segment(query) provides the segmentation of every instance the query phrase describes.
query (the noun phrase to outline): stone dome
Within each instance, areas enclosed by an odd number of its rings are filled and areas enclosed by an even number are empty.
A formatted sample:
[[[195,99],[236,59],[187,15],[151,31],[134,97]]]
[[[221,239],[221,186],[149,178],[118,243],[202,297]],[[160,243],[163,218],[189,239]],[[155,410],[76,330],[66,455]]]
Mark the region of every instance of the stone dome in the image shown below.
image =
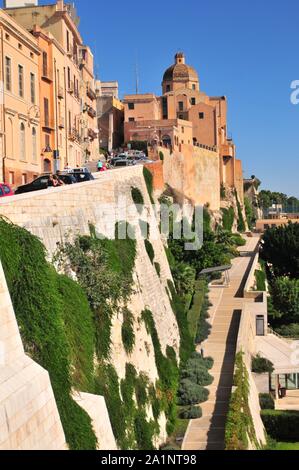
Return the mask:
[[[199,82],[198,74],[194,68],[190,66],[185,63],[185,58],[184,53],[178,52],[175,56],[175,63],[165,71],[163,78],[163,82],[170,81],[182,81]]]

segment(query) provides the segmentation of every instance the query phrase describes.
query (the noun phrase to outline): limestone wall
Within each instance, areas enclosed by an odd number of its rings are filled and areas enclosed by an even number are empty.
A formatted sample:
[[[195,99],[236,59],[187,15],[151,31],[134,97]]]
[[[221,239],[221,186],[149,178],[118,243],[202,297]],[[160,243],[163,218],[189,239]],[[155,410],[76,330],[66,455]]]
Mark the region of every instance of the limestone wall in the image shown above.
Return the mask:
[[[49,258],[56,251],[58,243],[67,237],[72,238],[76,233],[89,234],[89,224],[94,224],[98,233],[113,234],[116,221],[125,219],[124,208],[129,204],[132,210],[127,215],[128,221],[139,231],[139,219],[148,214],[152,219],[151,241],[155,252],[155,262],[159,263],[161,272],[159,277],[146,252],[143,239],[137,240],[137,254],[134,275],[134,292],[128,306],[134,315],[136,342],[135,348],[131,356],[127,356],[124,350],[121,337],[122,317],[113,317],[112,338],[112,354],[111,361],[122,379],[125,375],[125,368],[127,361],[135,365],[137,372],[145,372],[153,383],[158,378],[152,341],[140,319],[141,312],[147,307],[152,311],[163,353],[168,345],[172,347],[179,353],[179,332],[175,317],[166,291],[167,281],[172,279],[164,248],[159,235],[157,222],[154,216],[142,172],[142,166],[109,171],[99,174],[96,180],[78,185],[68,186],[17,196],[0,201],[0,213],[16,224],[24,227],[43,241],[49,253]],[[147,209],[142,217],[138,214],[131,198],[131,186],[139,188],[143,194]],[[161,432],[157,442],[163,442],[166,436],[165,419],[161,416]],[[115,221],[114,216],[116,203],[120,204]],[[98,422],[96,416],[91,416],[94,423]],[[101,444],[102,439],[98,436]]]
[[[252,416],[257,439],[262,444],[266,444],[266,438],[264,426],[260,414],[261,411],[259,401],[259,393],[251,369],[251,358],[256,354],[255,339],[255,314],[261,314],[267,310],[267,306],[266,297],[264,297],[264,301],[256,304],[252,303],[245,304],[244,308],[242,312],[237,343],[237,352],[242,351],[244,354],[244,360],[247,370],[249,378],[249,403],[250,411]],[[253,444],[251,443],[249,448],[253,449]]]
[[[211,211],[216,211],[220,209],[220,182],[219,153],[190,145],[181,145],[181,152],[175,151],[171,154],[168,149],[161,149],[164,154],[164,163],[163,167],[164,173],[164,181],[179,195],[192,201],[194,205],[202,205],[209,204]]]
[[[25,355],[15,316],[11,302],[2,266],[0,261],[0,450],[61,450],[66,449],[65,438],[48,374],[45,370]]]

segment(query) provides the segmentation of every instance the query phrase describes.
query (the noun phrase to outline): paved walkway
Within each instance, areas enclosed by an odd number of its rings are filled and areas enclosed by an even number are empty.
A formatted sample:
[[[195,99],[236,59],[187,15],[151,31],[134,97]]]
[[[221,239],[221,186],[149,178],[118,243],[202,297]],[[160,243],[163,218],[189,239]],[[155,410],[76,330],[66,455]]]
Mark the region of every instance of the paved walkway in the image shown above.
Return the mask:
[[[213,384],[209,387],[210,393],[209,400],[201,406],[203,413],[202,418],[190,421],[182,447],[183,450],[224,450],[225,425],[233,381],[234,365],[237,339],[241,313],[244,302],[252,302],[254,301],[242,298],[243,290],[253,258],[252,252],[256,249],[258,238],[247,238],[246,246],[240,249],[244,252],[248,252],[246,256],[234,259],[230,275],[231,280],[229,288],[212,288],[210,292],[210,300],[213,305],[210,310],[210,321],[212,325],[211,333],[204,345],[205,356],[212,356],[215,362],[211,374],[214,378]]]

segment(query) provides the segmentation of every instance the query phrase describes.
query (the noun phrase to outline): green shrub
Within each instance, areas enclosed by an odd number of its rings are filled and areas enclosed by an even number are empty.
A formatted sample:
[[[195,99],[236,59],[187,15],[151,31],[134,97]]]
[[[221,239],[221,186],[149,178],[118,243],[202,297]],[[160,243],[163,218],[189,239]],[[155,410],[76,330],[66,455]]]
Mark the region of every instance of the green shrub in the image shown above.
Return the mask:
[[[135,383],[135,393],[138,406],[138,407],[142,407],[146,405],[148,402],[148,395],[147,390],[149,382],[149,381],[148,377],[144,374],[142,373],[136,378]]]
[[[220,196],[221,200],[225,200],[226,196],[226,189],[223,183],[222,182],[220,189]]]
[[[295,339],[299,339],[299,324],[297,323],[291,323],[293,324],[285,325],[280,326],[282,327],[275,328],[275,331],[280,335],[284,337]]]
[[[260,270],[256,270],[255,272],[256,286],[256,290],[260,292],[262,291],[266,291],[266,275],[264,271]]]
[[[143,174],[147,188],[152,205],[153,204],[155,203],[153,197],[153,176],[149,169],[144,166],[143,169]]]
[[[180,414],[180,418],[183,419],[187,419],[189,420],[194,419],[198,419],[202,417],[202,409],[198,406],[191,406],[187,408],[182,410]]]
[[[278,441],[295,442],[299,442],[299,412],[295,411],[263,410],[261,414],[262,419],[267,432],[271,438]]]
[[[161,150],[159,153],[160,162],[161,160],[163,163],[164,159],[164,154]]]
[[[108,359],[110,355],[112,318],[115,313],[119,312],[121,304],[126,304],[132,292],[133,284],[133,272],[136,254],[136,240],[129,238],[119,239],[120,232],[126,233],[132,228],[124,222],[118,222],[115,228],[116,240],[105,239],[101,240],[93,236],[78,236],[72,243],[68,242],[60,246],[55,258],[61,270],[65,269],[67,271],[69,267],[65,260],[67,259],[87,297],[91,308],[93,312],[96,332],[96,354],[99,359]]]
[[[123,310],[122,336],[122,340],[124,347],[125,350],[127,354],[131,354],[133,351],[135,344],[134,322],[134,317],[131,311],[126,307]]]
[[[142,194],[139,188],[133,187],[131,189],[131,193],[133,201],[135,204],[137,209],[140,214],[143,212],[144,203],[144,199]]]
[[[193,362],[189,361],[186,365],[186,368],[182,370],[181,375],[182,379],[188,379],[198,385],[206,387],[207,386],[211,385],[213,382],[213,378],[208,372],[204,365],[203,365],[199,362],[196,360],[191,361]]]
[[[94,367],[93,363],[95,343],[95,328],[93,319],[93,315],[83,289],[75,282],[63,275],[57,276],[57,285],[58,291],[61,297],[61,310],[65,333],[69,347],[69,358],[71,366],[71,378],[73,387],[83,392],[91,392],[94,386],[93,379]]]
[[[178,389],[179,404],[183,406],[188,405],[192,405],[199,404],[204,402],[208,400],[209,395],[209,391],[203,387],[198,385],[190,380],[188,379],[182,379],[180,383],[179,390]]]
[[[245,232],[246,227],[245,224],[243,216],[242,207],[241,209],[241,204],[240,204],[238,196],[237,191],[235,191],[235,195],[237,204],[238,216],[238,231],[242,233]]]
[[[236,245],[237,247],[241,247],[246,245],[246,240],[239,234],[232,234],[231,239],[235,246]]]
[[[161,267],[159,263],[155,262],[154,265],[157,273],[160,278],[161,272]]]
[[[208,321],[209,317],[209,312],[210,304],[208,295],[208,291],[206,291],[205,297],[201,308],[200,315],[197,327],[197,331],[195,341],[196,344],[200,344],[202,343],[209,337],[211,329],[211,325]]]
[[[160,399],[163,404],[163,409],[168,420],[167,427],[168,432],[171,433],[174,427],[176,419],[176,406],[175,399],[177,391],[179,375],[176,361],[174,359],[173,354],[168,348],[168,355],[171,357],[165,357],[162,352],[161,346],[152,313],[148,308],[141,313],[141,317],[145,325],[147,332],[151,336],[153,344],[155,356],[155,361],[159,377],[159,389]]]
[[[45,249],[39,239],[28,232],[24,229],[11,224],[0,218],[0,255],[26,353],[49,372],[51,382],[60,416],[68,445],[73,450],[95,450],[97,445],[97,440],[91,425],[91,420],[87,413],[78,405],[74,401],[71,396],[72,381],[79,381],[86,389],[91,386],[92,363],[90,363],[90,350],[93,339],[93,331],[90,321],[90,313],[82,289],[74,283],[70,284],[57,274],[53,268],[47,263]],[[75,315],[82,315],[81,321],[83,334],[82,338],[86,351],[74,351],[74,342],[78,335],[78,325],[71,331],[66,332],[66,323],[69,328],[74,328],[73,321],[69,316],[73,307],[71,300],[65,297],[66,285],[71,286],[71,295],[75,296],[79,302],[78,307],[83,305],[83,311]],[[80,368],[78,376],[71,376],[72,361]],[[84,312],[88,318],[83,318]],[[85,337],[90,333],[90,338]]]
[[[190,334],[187,316],[185,312],[185,305],[181,298],[177,294],[173,282],[169,280],[168,283],[168,288],[170,293],[170,297],[172,308],[175,314],[180,334],[180,355],[181,365],[183,365],[189,358],[191,354],[195,351],[195,347],[194,342]]]
[[[235,216],[234,209],[235,208],[231,207],[228,209],[224,209],[226,208],[221,209],[222,215],[222,224],[224,229],[230,232],[232,231],[232,229],[234,222]]]
[[[245,197],[244,199],[245,211],[247,221],[249,229],[252,230],[254,224],[256,219],[255,216],[252,204],[248,197]]]
[[[256,355],[258,356],[252,358],[252,372],[259,374],[266,373],[272,373],[274,370],[273,364],[268,360],[264,358],[259,355]]]
[[[152,264],[154,263],[155,255],[154,249],[151,242],[147,239],[145,241],[144,239],[145,248],[150,260]]]
[[[135,428],[135,432],[137,444],[139,450],[154,450],[153,444],[152,440],[155,433],[154,421],[148,422],[146,419],[146,415],[145,411],[142,411],[136,415],[134,424]]]
[[[108,410],[113,433],[120,448],[124,450],[128,449],[129,445],[126,436],[126,417],[120,393],[120,388],[117,374],[113,366],[108,364],[109,365],[103,365],[99,368],[96,380],[96,393],[104,396]]]
[[[259,397],[260,406],[262,410],[276,409],[275,408],[275,403],[273,398],[271,394],[267,393],[263,394],[260,394]]]

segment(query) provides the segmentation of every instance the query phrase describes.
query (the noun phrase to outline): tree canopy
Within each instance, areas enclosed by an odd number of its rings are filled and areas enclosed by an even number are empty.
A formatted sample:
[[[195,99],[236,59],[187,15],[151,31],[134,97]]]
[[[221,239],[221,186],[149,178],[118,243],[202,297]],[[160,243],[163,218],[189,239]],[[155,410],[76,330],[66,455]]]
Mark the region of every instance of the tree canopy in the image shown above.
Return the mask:
[[[280,227],[271,228],[266,231],[263,238],[262,258],[267,262],[271,264],[273,273],[275,277],[284,276],[288,276],[291,278],[299,278],[299,223],[289,223],[288,225]]]

